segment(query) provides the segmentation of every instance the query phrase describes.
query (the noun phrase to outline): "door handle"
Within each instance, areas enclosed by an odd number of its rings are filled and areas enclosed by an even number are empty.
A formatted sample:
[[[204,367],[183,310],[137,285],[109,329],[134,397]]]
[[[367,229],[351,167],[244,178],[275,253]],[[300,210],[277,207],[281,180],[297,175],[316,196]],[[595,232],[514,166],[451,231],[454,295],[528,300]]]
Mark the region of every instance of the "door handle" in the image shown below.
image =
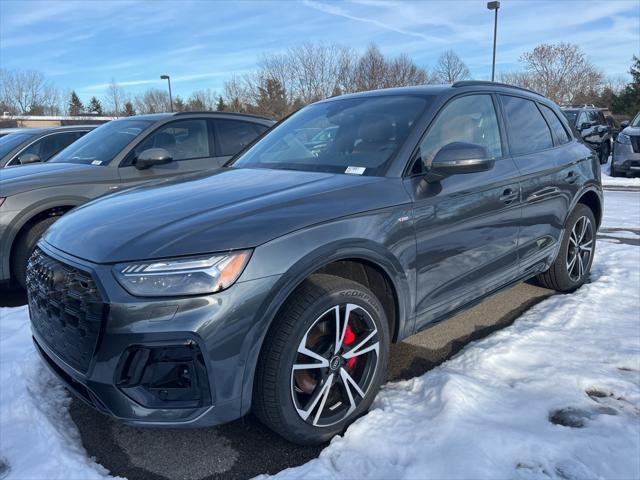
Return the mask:
[[[576,172],[574,171],[570,171],[565,178],[565,182],[572,184],[576,182],[578,180],[578,176]]]
[[[512,189],[508,188],[503,191],[503,192],[501,196],[499,197],[502,202],[508,205],[509,204],[513,203],[518,198],[519,194]]]

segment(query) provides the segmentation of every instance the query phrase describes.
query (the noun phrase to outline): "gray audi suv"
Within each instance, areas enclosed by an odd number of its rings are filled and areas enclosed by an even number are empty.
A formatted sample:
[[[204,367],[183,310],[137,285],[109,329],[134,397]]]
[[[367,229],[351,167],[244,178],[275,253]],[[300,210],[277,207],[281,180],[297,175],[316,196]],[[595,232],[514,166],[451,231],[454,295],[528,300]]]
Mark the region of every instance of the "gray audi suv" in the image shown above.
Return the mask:
[[[219,167],[268,129],[275,122],[264,117],[232,113],[187,112],[135,116],[109,122],[95,129],[60,152],[46,163],[38,163],[0,170],[0,282],[6,283],[11,280],[24,287],[27,260],[43,232],[61,216],[73,208],[97,197],[153,180],[158,181],[176,176]]]
[[[29,306],[34,341],[45,362],[88,404],[124,422],[143,426],[200,427],[228,422],[252,411],[269,427],[295,443],[310,444],[327,441],[367,411],[385,377],[391,345],[515,284],[531,278],[550,288],[571,293],[588,279],[603,209],[598,156],[575,137],[557,105],[535,92],[496,83],[467,81],[445,86],[410,87],[361,93],[323,100],[299,110],[218,171],[123,192],[86,204],[55,223],[44,236],[30,260],[27,277]],[[336,128],[323,147],[306,145],[298,133],[306,128]]]

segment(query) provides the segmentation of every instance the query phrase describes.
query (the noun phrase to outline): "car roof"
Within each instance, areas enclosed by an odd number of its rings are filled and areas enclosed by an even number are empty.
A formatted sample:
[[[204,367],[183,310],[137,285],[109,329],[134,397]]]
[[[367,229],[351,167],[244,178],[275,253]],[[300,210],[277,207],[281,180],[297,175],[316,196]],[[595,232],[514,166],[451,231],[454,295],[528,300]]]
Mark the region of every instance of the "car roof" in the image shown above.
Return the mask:
[[[317,103],[329,102],[338,99],[398,95],[407,95],[436,96],[444,94],[451,94],[464,88],[468,91],[493,91],[506,93],[510,92],[516,92],[537,99],[544,99],[550,101],[541,94],[532,90],[516,86],[497,82],[469,80],[456,82],[451,84],[423,85],[391,88],[367,91],[343,95],[323,100]]]

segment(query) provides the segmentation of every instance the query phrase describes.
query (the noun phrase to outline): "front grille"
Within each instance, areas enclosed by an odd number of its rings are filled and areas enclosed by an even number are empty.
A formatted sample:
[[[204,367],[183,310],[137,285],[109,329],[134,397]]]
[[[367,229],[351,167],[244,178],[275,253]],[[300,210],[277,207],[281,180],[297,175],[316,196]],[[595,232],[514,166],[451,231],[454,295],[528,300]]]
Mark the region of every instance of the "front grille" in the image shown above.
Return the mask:
[[[50,348],[64,361],[77,370],[86,373],[98,339],[102,322],[106,316],[107,308],[102,299],[95,283],[89,274],[46,255],[42,250],[37,247],[29,261],[27,272],[27,284],[29,307],[32,326],[46,344]]]
[[[632,135],[630,137],[633,150],[636,153],[640,153],[640,135]]]

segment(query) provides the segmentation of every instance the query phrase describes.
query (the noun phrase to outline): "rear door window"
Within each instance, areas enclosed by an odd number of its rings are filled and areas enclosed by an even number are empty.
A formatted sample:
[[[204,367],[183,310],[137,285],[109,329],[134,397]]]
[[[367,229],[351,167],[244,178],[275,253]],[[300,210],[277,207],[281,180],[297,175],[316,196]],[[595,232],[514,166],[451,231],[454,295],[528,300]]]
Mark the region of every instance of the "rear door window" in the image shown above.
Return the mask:
[[[536,152],[553,147],[553,142],[551,132],[544,118],[533,101],[513,96],[501,95],[507,128],[510,148],[513,155],[522,155]]]
[[[174,161],[177,161],[208,157],[212,156],[210,150],[210,142],[207,121],[197,119],[195,120],[182,120],[169,123],[164,125],[150,135],[134,149],[136,157],[145,150],[152,148],[161,148],[167,150],[171,155]]]
[[[220,119],[214,121],[217,134],[217,156],[231,156],[236,154],[246,147],[256,138],[269,128],[269,127],[253,123],[235,120],[226,120]]]
[[[559,145],[569,142],[570,138],[566,130],[561,122],[553,110],[545,105],[540,104],[540,106],[545,115],[554,134]]]

